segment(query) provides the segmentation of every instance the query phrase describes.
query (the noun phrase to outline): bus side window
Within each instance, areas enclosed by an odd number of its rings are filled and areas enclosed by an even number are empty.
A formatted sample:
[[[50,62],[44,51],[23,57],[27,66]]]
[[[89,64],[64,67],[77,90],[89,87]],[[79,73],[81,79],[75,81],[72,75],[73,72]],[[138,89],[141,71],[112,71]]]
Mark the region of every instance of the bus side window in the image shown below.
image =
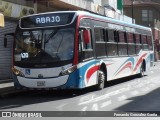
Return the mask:
[[[81,30],[81,35],[82,43],[82,47],[83,51],[88,50],[92,50],[92,44],[91,31],[90,29],[83,29],[85,30]]]
[[[118,42],[119,41],[118,32],[119,31],[114,30],[114,42]]]
[[[119,56],[126,56],[127,54],[127,45],[126,41],[125,37],[126,39],[125,32],[123,31],[119,31],[118,37],[119,36],[118,48],[118,52]]]
[[[135,55],[136,54],[135,47],[135,42],[134,38],[133,33],[127,33],[127,37],[128,49],[128,55]]]
[[[96,51],[95,49],[96,55],[96,57],[106,57],[106,53],[105,42],[105,32],[104,28],[100,27],[95,27],[94,30],[95,39],[96,43],[95,42],[95,47]]]
[[[114,31],[112,29],[108,29],[108,42],[114,42]]]
[[[149,44],[149,50],[153,50],[152,39],[152,37],[151,36],[147,36],[148,46]]]
[[[96,42],[99,41],[100,41],[104,42],[105,40],[105,32],[103,28],[97,28],[99,27],[95,28],[94,27],[95,38]]]
[[[118,55],[117,42],[115,42],[115,37],[116,39],[114,30],[110,29],[106,30],[108,31],[108,40],[106,44],[107,54],[107,56],[111,57],[116,56]]]
[[[125,36],[125,32],[121,31],[119,33],[119,42],[126,43]]]
[[[148,50],[149,46],[148,45],[147,36],[146,35],[142,35],[142,39],[143,49]]]
[[[108,29],[105,29],[105,42],[108,42]]]
[[[140,34],[135,34],[135,38],[136,46],[136,54],[140,54],[139,53],[142,48],[140,36]]]

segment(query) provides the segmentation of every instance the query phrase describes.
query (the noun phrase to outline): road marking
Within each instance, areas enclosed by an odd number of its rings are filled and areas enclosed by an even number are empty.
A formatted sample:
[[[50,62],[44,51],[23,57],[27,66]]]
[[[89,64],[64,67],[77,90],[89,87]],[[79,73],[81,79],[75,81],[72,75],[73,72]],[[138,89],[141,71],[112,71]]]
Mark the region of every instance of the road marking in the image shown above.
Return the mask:
[[[151,88],[155,86],[153,85],[155,82],[157,85],[158,81],[159,83],[160,81],[157,80],[157,78],[151,77],[145,77],[145,80],[143,77],[143,80],[139,78],[140,79],[136,79],[136,81],[134,81],[128,84],[124,84],[125,87],[122,88],[114,91],[112,91],[103,95],[96,97],[95,98],[96,94],[95,94],[91,96],[86,97],[80,100],[81,101],[77,104],[80,105],[88,104],[92,103],[97,102],[108,99],[113,96],[124,93],[128,91],[131,91],[131,94],[134,95],[140,94],[140,92],[141,90],[144,91],[148,91],[154,88]],[[127,99],[124,97],[126,96],[123,96],[119,97],[119,100]],[[135,89],[137,89],[138,88],[144,88],[139,91],[137,91]],[[145,87],[149,85],[152,84],[151,86],[149,87]],[[134,92],[133,90],[135,90]],[[88,99],[85,99],[86,98]]]
[[[107,99],[112,96],[123,93],[130,90],[131,88],[129,85],[128,87],[117,90],[111,92],[98,97],[92,98],[89,99],[91,100],[87,100],[79,103],[78,105],[82,105],[91,103],[96,102]]]
[[[144,92],[150,91],[150,88],[148,87],[146,87],[142,89]]]
[[[13,87],[14,86],[13,83],[2,83],[4,84],[0,85],[0,88]]]
[[[127,99],[128,98],[124,95],[121,95],[123,96],[118,97],[118,101],[122,101]]]
[[[94,105],[93,103],[92,110],[96,111],[100,110],[98,108],[98,104],[95,103]]]
[[[140,93],[138,91],[134,91],[130,93],[134,96]]]
[[[61,110],[65,109],[64,108],[64,106],[68,105],[66,103],[61,105],[60,105],[56,107],[56,109]]]
[[[154,71],[149,72],[152,73],[154,73]]]
[[[111,104],[113,102],[111,100],[101,103],[101,108],[103,108]]]
[[[81,111],[86,111],[87,110],[87,106],[86,106],[82,108]]]

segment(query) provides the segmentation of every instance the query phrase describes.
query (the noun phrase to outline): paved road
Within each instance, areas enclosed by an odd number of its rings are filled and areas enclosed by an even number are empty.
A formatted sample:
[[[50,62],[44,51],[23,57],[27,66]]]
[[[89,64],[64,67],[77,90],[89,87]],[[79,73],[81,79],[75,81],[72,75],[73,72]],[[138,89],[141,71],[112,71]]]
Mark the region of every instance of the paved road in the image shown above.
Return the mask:
[[[107,83],[105,89],[104,89],[100,91],[96,91],[95,92],[94,87],[80,91],[78,90],[73,90],[53,91],[27,91],[21,92],[17,94],[11,94],[4,97],[0,99],[0,110],[4,111],[8,110],[17,111],[31,111],[29,110],[36,111],[160,111],[160,74],[160,63],[156,63],[156,66],[152,68],[150,72],[145,77],[141,78],[132,77],[124,79],[120,79],[113,81]]]

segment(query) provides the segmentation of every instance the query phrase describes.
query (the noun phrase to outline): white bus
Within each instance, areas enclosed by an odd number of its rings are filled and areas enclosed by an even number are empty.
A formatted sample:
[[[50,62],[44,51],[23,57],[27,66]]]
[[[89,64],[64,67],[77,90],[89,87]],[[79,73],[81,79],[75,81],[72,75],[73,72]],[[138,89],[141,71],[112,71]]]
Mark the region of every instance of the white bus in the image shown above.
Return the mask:
[[[150,28],[128,23],[103,16],[83,11],[63,11],[59,12],[53,12],[37,14],[23,17],[20,20],[14,36],[13,55],[13,69],[12,67],[14,85],[16,89],[29,88],[41,89],[45,88],[62,89],[79,89],[91,86],[96,85],[98,89],[103,89],[105,81],[108,81],[137,74],[142,77],[153,64],[154,58],[153,45],[152,32]]]

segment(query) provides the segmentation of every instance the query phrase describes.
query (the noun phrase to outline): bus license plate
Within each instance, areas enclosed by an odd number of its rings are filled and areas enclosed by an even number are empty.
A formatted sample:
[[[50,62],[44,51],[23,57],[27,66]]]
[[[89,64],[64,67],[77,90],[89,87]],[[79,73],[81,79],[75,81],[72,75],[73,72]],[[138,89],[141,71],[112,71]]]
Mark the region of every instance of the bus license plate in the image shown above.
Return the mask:
[[[37,87],[45,87],[45,81],[37,81]]]

